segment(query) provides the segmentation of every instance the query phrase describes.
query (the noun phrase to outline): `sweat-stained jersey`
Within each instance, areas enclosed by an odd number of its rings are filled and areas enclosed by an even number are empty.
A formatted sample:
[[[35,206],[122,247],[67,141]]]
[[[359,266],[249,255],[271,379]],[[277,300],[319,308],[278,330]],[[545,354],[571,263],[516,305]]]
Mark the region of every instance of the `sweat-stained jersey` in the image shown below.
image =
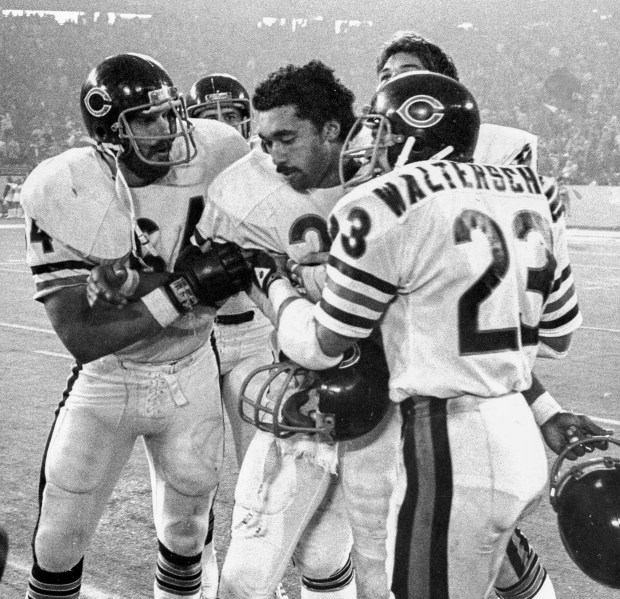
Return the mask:
[[[157,271],[171,271],[182,247],[188,244],[204,207],[204,197],[207,187],[219,172],[249,151],[241,135],[232,128],[215,120],[191,120],[196,127],[193,134],[199,154],[189,163],[172,167],[166,176],[147,186],[130,188],[138,224],[148,241],[146,245],[137,242],[139,261],[132,254],[132,227],[129,202],[124,187],[118,184],[109,166],[94,147],[72,149],[39,164],[26,181],[21,195],[26,217],[27,260],[32,271],[36,288],[35,299],[40,300],[60,289],[85,284],[90,270],[98,264],[109,264],[119,260],[140,271],[143,262]],[[117,354],[141,362],[163,362],[183,357],[204,343],[212,328],[214,309],[199,308],[164,329],[158,335],[137,342]],[[182,140],[176,139],[172,152],[180,151]]]
[[[379,322],[390,372],[390,398],[398,401],[414,394],[447,398],[465,394],[490,397],[528,389],[531,383],[531,369],[537,352],[539,324],[555,282],[562,274],[553,255],[557,244],[551,212],[538,176],[528,167],[500,167],[439,161],[411,164],[356,188],[338,203],[329,221],[333,238],[324,293],[315,315],[322,325],[344,336],[366,337]]]
[[[291,187],[284,177],[277,173],[270,156],[259,149],[255,149],[222,173],[209,188],[204,212],[197,227],[198,231],[203,238],[213,238],[217,241],[233,241],[245,248],[258,248],[274,252],[284,253],[299,262],[309,253],[328,250],[331,242],[328,233],[327,218],[336,203],[344,194],[342,186],[298,192]]]

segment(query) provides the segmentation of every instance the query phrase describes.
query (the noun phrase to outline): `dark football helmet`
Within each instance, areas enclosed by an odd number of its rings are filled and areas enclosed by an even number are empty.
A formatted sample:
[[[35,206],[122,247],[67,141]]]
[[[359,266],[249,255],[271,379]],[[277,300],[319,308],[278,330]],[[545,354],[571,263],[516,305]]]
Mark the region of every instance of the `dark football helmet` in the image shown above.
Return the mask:
[[[206,109],[217,111],[217,119],[221,121],[226,122],[222,112],[223,107],[231,106],[239,110],[243,120],[235,125],[243,136],[247,139],[250,137],[251,120],[252,116],[250,97],[244,86],[234,77],[228,74],[220,73],[215,73],[200,79],[192,86],[188,95],[188,113],[191,118],[204,118],[200,113]]]
[[[559,531],[564,546],[568,554],[578,567],[588,576],[599,583],[620,590],[620,459],[605,455],[579,462],[560,476],[560,469],[566,454],[578,445],[605,442],[620,445],[620,440],[602,436],[571,444],[562,451],[556,460],[550,474],[550,502],[557,515]]]
[[[242,419],[261,430],[273,433],[276,437],[285,438],[297,433],[321,436],[322,440],[332,443],[357,438],[369,432],[377,426],[385,414],[389,405],[388,388],[388,370],[382,350],[372,342],[363,339],[361,349],[356,344],[337,367],[322,371],[310,371],[290,361],[277,363],[256,369],[245,379],[240,392],[239,411]]]
[[[426,71],[412,71],[396,76],[378,89],[370,105],[349,132],[341,153],[340,164],[340,174],[343,185],[347,187],[358,185],[377,176],[409,163],[432,159],[444,159],[460,162],[471,162],[478,137],[480,122],[479,110],[472,94],[459,82],[446,76]],[[348,179],[352,161],[358,163],[360,167],[354,177]]]
[[[187,163],[196,156],[196,146],[192,135],[193,125],[188,121],[184,99],[177,91],[167,73],[157,61],[145,55],[127,53],[108,57],[91,71],[82,87],[80,101],[82,116],[89,135],[97,142],[122,147],[125,153],[132,149],[139,159],[146,164],[157,166]],[[131,117],[137,113],[147,111],[171,111],[169,134],[155,137],[137,137],[131,129]],[[148,160],[139,149],[138,142],[158,140],[173,141],[180,137],[185,142],[178,157],[156,162]]]

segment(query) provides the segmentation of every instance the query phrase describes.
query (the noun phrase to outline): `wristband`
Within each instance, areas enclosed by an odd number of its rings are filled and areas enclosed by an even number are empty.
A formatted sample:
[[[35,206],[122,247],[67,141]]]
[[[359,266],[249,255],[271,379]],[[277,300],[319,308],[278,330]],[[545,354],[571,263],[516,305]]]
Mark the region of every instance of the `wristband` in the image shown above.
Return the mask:
[[[127,269],[127,278],[118,291],[122,295],[127,298],[133,295],[137,288],[140,281],[140,277],[138,271],[133,269]]]
[[[546,391],[538,397],[530,406],[536,422],[539,427],[543,425],[552,417],[556,414],[563,411],[563,410],[559,403],[551,396],[549,392]]]
[[[143,297],[142,301],[149,311],[163,329],[178,319],[181,315],[166,292],[160,287],[155,289]]]
[[[187,280],[183,275],[177,275],[168,282],[164,287],[165,290],[168,294],[170,299],[176,308],[181,312],[189,312],[199,303],[199,299],[195,294]]]

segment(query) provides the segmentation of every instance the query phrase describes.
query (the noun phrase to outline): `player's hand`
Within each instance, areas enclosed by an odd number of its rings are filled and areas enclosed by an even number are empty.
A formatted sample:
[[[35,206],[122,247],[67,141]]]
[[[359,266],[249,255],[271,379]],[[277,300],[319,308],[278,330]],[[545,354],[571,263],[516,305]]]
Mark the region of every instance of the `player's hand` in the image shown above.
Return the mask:
[[[245,253],[252,270],[252,278],[255,285],[267,296],[269,288],[273,282],[279,279],[287,278],[286,267],[287,255],[256,249],[258,250],[247,250]]]
[[[568,445],[582,439],[586,439],[593,436],[608,436],[613,434],[612,430],[604,429],[596,424],[587,416],[570,412],[559,412],[553,416],[544,424],[540,427],[544,440],[551,450],[558,454]],[[594,451],[592,444],[588,445],[578,445],[566,455],[567,459],[574,460],[588,452]],[[598,449],[605,450],[608,446],[607,442],[602,441],[595,444]]]
[[[289,258],[286,265],[287,272],[291,281],[292,281],[302,294],[314,303],[318,302],[322,295],[322,291],[325,285],[326,279],[326,262],[310,264],[299,263]]]
[[[114,264],[97,266],[91,270],[87,282],[86,291],[88,303],[92,309],[97,305],[105,307],[115,306],[120,309],[128,302],[128,298],[135,289],[139,280],[139,276],[137,272],[129,269],[126,265],[116,261]]]

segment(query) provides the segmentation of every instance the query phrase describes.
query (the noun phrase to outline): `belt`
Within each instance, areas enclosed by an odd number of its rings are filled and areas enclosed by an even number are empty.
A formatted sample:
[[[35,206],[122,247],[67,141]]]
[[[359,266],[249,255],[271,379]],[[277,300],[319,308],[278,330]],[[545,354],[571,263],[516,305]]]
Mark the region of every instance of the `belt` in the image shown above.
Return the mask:
[[[223,325],[233,325],[240,324],[252,321],[254,318],[254,311],[252,310],[241,313],[233,314],[228,314],[216,315],[215,319],[215,323]]]

